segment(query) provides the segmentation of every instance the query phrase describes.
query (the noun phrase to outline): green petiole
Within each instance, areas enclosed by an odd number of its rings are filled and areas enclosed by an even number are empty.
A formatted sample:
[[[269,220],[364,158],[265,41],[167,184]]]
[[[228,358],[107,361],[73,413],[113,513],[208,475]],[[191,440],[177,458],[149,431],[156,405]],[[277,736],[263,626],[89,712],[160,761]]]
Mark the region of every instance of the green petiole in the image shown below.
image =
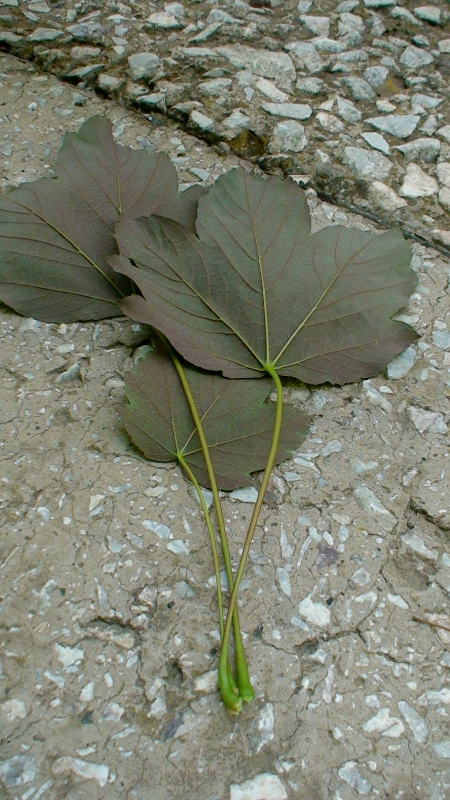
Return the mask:
[[[223,680],[224,688],[221,692],[226,706],[236,713],[242,708],[242,699],[249,703],[254,697],[243,648],[237,607],[234,607],[230,617],[230,628],[226,653],[225,665],[222,664]],[[229,592],[233,591],[233,577],[224,520],[220,500],[219,493],[208,446],[199,414],[182,365],[176,353],[169,342],[161,333],[157,332],[159,337],[170,354],[184,391],[196,428],[199,438],[211,487],[229,588]],[[233,629],[235,645],[235,656],[237,688],[229,666],[228,653],[230,640],[231,624],[233,624]],[[220,585],[220,575],[219,573],[218,586],[218,592]],[[222,652],[224,643],[222,637]]]
[[[185,460],[182,452],[177,450],[177,459],[179,464],[185,472],[193,484],[196,490],[201,504],[207,527],[213,555],[217,594],[217,599],[219,611],[219,621],[221,640],[223,640],[224,626],[223,604],[222,591],[220,577],[220,568],[216,543],[210,515],[200,486],[193,472]],[[236,685],[229,662],[228,663],[228,680],[235,693]]]
[[[232,618],[236,609],[236,599],[251,544],[276,456],[281,429],[283,406],[282,386],[279,376],[271,363],[266,363],[265,369],[274,381],[277,395],[275,423],[271,446],[263,477],[243,549],[230,599],[227,617],[226,619],[219,663],[219,684],[225,704],[232,712],[238,713],[242,707],[237,704],[230,690],[228,670],[228,652],[230,640]]]
[[[200,502],[207,526],[213,556],[215,577],[217,590],[217,599],[219,611],[219,620],[221,639],[223,639],[224,625],[223,605],[222,592],[220,578],[220,569],[216,543],[210,515],[200,486],[194,474],[186,461],[182,452],[178,451],[177,456],[178,463],[191,481],[195,488]]]

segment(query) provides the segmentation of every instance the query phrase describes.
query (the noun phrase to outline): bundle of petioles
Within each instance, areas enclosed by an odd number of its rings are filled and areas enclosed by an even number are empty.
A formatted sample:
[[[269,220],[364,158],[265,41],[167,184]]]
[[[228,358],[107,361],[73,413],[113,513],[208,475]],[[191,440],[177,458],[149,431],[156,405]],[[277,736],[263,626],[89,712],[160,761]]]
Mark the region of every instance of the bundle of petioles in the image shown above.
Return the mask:
[[[399,229],[376,235],[356,227],[329,226],[311,235],[310,215],[303,190],[291,178],[264,177],[241,168],[228,171],[206,190],[194,186],[180,193],[175,169],[167,154],[130,149],[114,142],[111,123],[104,117],[92,117],[75,133],[67,134],[56,161],[55,176],[20,186],[0,199],[0,299],[18,313],[49,322],[94,321],[123,314],[152,328],[153,343],[126,379],[123,422],[134,444],[150,461],[176,461],[196,489],[204,514],[214,559],[221,638],[218,681],[225,706],[236,714],[253,695],[242,642],[236,598],[272,469],[298,448],[308,429],[308,419],[297,407],[283,407],[283,378],[311,384],[344,384],[373,376],[418,337],[414,329],[392,317],[405,305],[417,281],[410,267],[410,248]],[[237,570],[233,574],[219,491],[245,486],[256,472],[262,472],[258,495]],[[225,610],[220,578],[221,560],[225,566],[229,590],[228,606]],[[201,486],[212,490],[214,514],[210,515]],[[234,665],[230,657],[231,633],[234,638]],[[277,401],[269,400],[274,389]]]

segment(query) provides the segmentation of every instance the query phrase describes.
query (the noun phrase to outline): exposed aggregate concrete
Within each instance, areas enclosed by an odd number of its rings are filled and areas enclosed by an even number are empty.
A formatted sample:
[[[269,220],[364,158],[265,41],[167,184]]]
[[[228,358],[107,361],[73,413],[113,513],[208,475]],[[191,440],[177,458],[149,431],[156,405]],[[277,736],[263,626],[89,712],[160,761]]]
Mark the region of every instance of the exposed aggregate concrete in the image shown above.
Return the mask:
[[[362,797],[444,800],[450,792],[448,710],[450,699],[450,578],[448,456],[450,364],[449,262],[441,253],[415,244],[413,264],[420,282],[403,316],[423,337],[373,380],[341,387],[288,387],[285,397],[311,414],[313,425],[300,453],[275,470],[248,565],[240,612],[257,699],[235,720],[220,703],[216,682],[218,637],[212,561],[198,504],[177,468],[145,462],[129,443],[119,419],[124,376],[149,332],[123,319],[94,324],[49,325],[2,310],[0,437],[2,532],[0,547],[0,797],[28,799],[259,800],[351,800]],[[47,62],[32,51],[33,65],[5,55],[0,62],[0,138],[2,190],[49,173],[64,134],[95,113],[108,113],[120,143],[168,151],[183,183],[211,180],[240,161],[219,142],[219,151],[184,131],[187,122],[152,114],[149,121],[83,87],[64,84],[45,72],[63,56]],[[162,47],[172,48],[214,26],[213,46],[230,46],[247,27],[257,32],[247,45],[261,50],[270,34],[280,52],[278,28],[291,13],[297,37],[300,16],[289,3],[262,14],[241,4],[145,5],[145,18],[162,13],[145,32],[137,16],[142,3],[107,10],[138,22],[128,28],[164,60]],[[73,48],[91,47],[112,54],[104,2],[90,22],[84,18],[96,4],[0,2],[0,15],[12,19],[5,31],[26,43],[42,27],[63,31],[74,26],[68,43],[61,34],[45,42],[74,58]],[[445,137],[437,160],[411,160],[388,142],[389,177],[370,176],[369,197],[387,185],[404,221],[421,224],[424,210],[445,230],[437,192],[414,201],[386,180],[412,165],[444,187],[449,159]],[[322,110],[302,94],[301,103],[315,109],[306,120],[269,115],[275,136],[311,137],[307,127],[317,118],[323,131],[344,119],[333,108]],[[223,498],[235,564],[252,510],[252,489]],[[377,229],[372,223],[326,202],[307,190],[315,228],[339,222]],[[444,36],[444,6],[420,15],[411,7],[411,31],[431,38],[429,53]],[[285,59],[277,94],[268,85],[278,73],[253,78],[266,103],[285,104],[299,98],[289,93],[290,66]],[[400,6],[370,2],[346,12],[396,21]],[[305,6],[306,30],[325,37],[328,4],[316,11]],[[202,82],[243,78],[227,56],[225,76],[202,76]],[[333,78],[329,71],[301,75],[296,65],[296,79],[306,82]],[[345,95],[338,101],[348,117],[363,103]],[[217,123],[216,101],[193,108]],[[144,49],[124,30],[126,56]],[[324,133],[323,146],[336,161],[342,154]],[[239,105],[242,116],[255,114],[250,100]],[[363,114],[376,118],[376,106],[368,99]],[[121,71],[108,63],[106,73],[119,80]],[[314,48],[322,60],[337,51]],[[160,90],[160,77],[146,89]],[[223,21],[228,12],[242,23]],[[223,104],[230,117],[238,106]],[[338,18],[328,15],[332,33]],[[229,84],[216,85],[224,97]],[[367,146],[350,137],[351,147]],[[353,83],[353,92],[370,91]]]
[[[388,225],[397,221],[410,233],[449,249],[450,186],[437,177],[436,162],[450,163],[450,115],[448,81],[450,67],[449,8],[443,0],[434,5],[396,4],[394,0],[292,1],[266,0],[214,2],[121,2],[117,0],[47,1],[0,0],[0,46],[16,55],[33,60],[38,67],[79,86],[91,86],[104,96],[116,99],[156,120],[163,116],[178,120],[182,127],[227,152],[250,159],[269,172],[297,173],[325,199],[353,206]]]

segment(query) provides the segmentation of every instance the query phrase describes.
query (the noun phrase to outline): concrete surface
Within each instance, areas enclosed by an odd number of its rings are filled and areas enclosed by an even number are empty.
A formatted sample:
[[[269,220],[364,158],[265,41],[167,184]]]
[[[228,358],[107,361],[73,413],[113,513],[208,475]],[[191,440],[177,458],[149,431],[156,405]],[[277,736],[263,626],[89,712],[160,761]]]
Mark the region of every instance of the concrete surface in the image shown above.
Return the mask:
[[[111,800],[353,800],[360,795],[388,800],[444,800],[450,795],[450,680],[448,425],[450,418],[449,262],[441,253],[415,244],[413,262],[420,283],[403,315],[423,335],[418,344],[373,380],[343,387],[287,388],[287,401],[300,404],[313,417],[310,434],[295,459],[275,469],[252,550],[241,598],[241,621],[257,698],[237,719],[227,715],[216,689],[218,637],[212,561],[198,504],[177,468],[145,462],[131,447],[119,419],[124,377],[148,331],[123,319],[95,324],[49,325],[1,310],[1,498],[3,518],[0,557],[0,796],[5,798]],[[207,171],[212,178],[239,162],[182,131],[175,120],[153,125],[117,104],[38,71],[28,63],[7,55],[0,59],[0,144],[2,189],[50,173],[63,134],[97,112],[110,116],[120,143],[166,150],[175,160],[182,183],[193,181],[192,168]],[[223,497],[235,564],[253,505]],[[377,229],[372,223],[319,200],[311,188],[308,196],[316,228],[339,221]],[[176,555],[167,546],[180,539],[189,547],[189,556]]]

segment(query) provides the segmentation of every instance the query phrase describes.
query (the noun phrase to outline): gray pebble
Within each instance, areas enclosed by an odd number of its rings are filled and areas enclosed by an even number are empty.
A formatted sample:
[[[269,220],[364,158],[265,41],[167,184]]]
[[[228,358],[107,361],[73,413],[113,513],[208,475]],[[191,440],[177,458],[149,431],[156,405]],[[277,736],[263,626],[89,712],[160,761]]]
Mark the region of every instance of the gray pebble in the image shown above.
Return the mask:
[[[355,499],[359,507],[373,517],[377,519],[378,523],[383,530],[391,532],[397,523],[396,518],[382,505],[380,501],[370,489],[364,485],[360,485],[353,492]]]
[[[366,69],[363,74],[366,81],[374,88],[379,88],[384,85],[388,76],[389,72],[388,68],[383,66],[374,66]]]
[[[399,60],[400,64],[410,69],[418,69],[430,65],[435,60],[431,53],[414,46],[409,46],[404,51]]]
[[[287,120],[276,124],[268,149],[270,153],[296,152],[300,152],[304,150],[308,143],[304,126],[294,120]]]
[[[350,123],[359,121],[362,116],[361,112],[356,108],[354,104],[350,101],[340,97],[337,97],[337,113],[346,121]]]
[[[263,110],[272,115],[277,116],[281,116],[293,119],[306,120],[311,116],[312,110],[310,105],[289,103],[262,103]]]
[[[416,355],[416,351],[414,347],[410,346],[400,354],[390,361],[387,367],[387,375],[389,379],[399,379],[404,377],[412,367],[414,363]]]
[[[85,42],[101,43],[103,39],[104,31],[101,23],[97,20],[90,20],[88,21],[79,23],[69,26],[67,30],[75,39]]]
[[[36,766],[35,759],[29,755],[16,755],[7,760],[0,762],[0,781],[8,788],[21,786],[32,782],[36,775]]]
[[[303,42],[295,42],[286,46],[286,49],[290,52],[292,52],[296,59],[296,62],[301,68],[306,69],[311,73],[318,73],[324,70],[325,64],[314,45],[310,42]]]
[[[393,163],[380,153],[369,151],[363,148],[349,146],[345,148],[343,160],[358,177],[364,179],[382,179],[388,177],[393,167]]]
[[[435,25],[440,25],[443,17],[442,11],[439,7],[427,5],[414,8],[414,15],[420,19]]]
[[[213,119],[194,109],[190,115],[190,121],[192,125],[201,130],[207,131],[212,129],[215,123]]]
[[[438,139],[428,138],[419,138],[409,143],[397,146],[393,149],[399,150],[405,157],[409,161],[422,160],[429,163],[436,162],[440,152],[441,145]]]
[[[408,138],[414,131],[420,119],[420,116],[395,114],[381,117],[369,118],[365,120],[366,122],[379,130],[397,137],[398,138]]]
[[[296,76],[295,68],[289,55],[282,52],[261,50],[242,45],[234,46],[221,46],[216,48],[215,52],[220,55],[229,60],[232,65],[240,69],[251,69],[254,73],[267,78],[272,79],[279,88],[290,90],[292,82],[295,80]]]
[[[27,40],[31,42],[36,42],[53,41],[58,38],[64,35],[64,31],[59,30],[50,28],[36,28],[31,34],[27,36]]]
[[[391,154],[390,147],[388,143],[381,134],[371,132],[365,133],[364,131],[361,135],[364,140],[373,148],[387,155]]]
[[[143,52],[141,53],[135,54],[128,57],[128,62],[132,79],[137,81],[143,79],[153,77],[157,70],[159,65],[159,58],[156,54],[148,52]]]
[[[401,6],[396,6],[390,11],[390,16],[394,18],[402,18],[411,24],[416,25],[420,25],[420,22],[416,19],[412,13],[405,8]]]
[[[230,116],[229,116],[222,121],[222,124],[226,127],[230,129],[242,128],[246,128],[250,127],[251,123],[250,117],[242,113],[239,109],[235,109]]]
[[[322,80],[318,78],[305,78],[303,79],[299,79],[296,84],[296,89],[300,92],[314,96],[318,95],[326,90],[326,86]]]
[[[119,89],[123,82],[122,80],[116,77],[109,75],[106,73],[101,73],[98,77],[97,84],[100,89],[108,93],[116,91]]]
[[[342,82],[350,91],[354,100],[357,101],[370,101],[375,99],[375,94],[371,86],[364,79],[353,76],[352,77],[344,78]]]
[[[232,84],[232,80],[229,78],[218,78],[210,80],[199,83],[197,87],[199,94],[207,96],[222,96],[224,91],[228,91]]]

